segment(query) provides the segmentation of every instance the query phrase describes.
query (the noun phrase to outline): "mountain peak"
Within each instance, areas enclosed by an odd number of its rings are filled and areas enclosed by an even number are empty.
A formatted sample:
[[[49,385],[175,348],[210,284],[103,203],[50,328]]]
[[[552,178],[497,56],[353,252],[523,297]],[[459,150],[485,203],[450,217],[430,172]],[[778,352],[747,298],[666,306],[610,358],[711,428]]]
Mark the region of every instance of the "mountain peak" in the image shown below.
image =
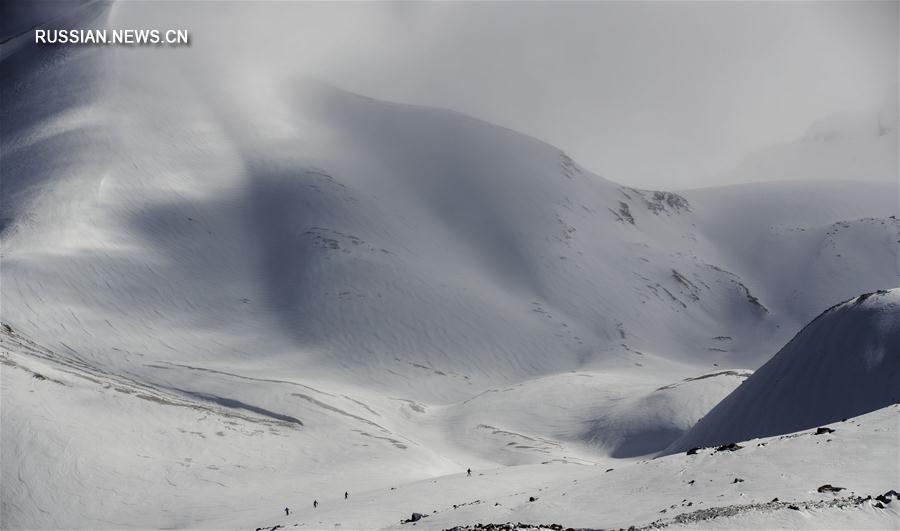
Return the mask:
[[[664,453],[675,453],[693,447],[714,445],[794,432],[864,414],[900,402],[900,288],[863,294],[829,308],[802,330],[780,351],[710,412],[692,429],[668,448]]]

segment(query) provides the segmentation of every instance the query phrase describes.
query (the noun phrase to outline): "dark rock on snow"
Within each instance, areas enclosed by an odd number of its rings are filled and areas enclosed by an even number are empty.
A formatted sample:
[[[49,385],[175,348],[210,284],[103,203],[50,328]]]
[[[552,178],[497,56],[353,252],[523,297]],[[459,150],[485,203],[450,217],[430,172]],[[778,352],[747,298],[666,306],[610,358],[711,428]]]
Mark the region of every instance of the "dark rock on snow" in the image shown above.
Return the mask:
[[[740,449],[744,447],[737,444],[732,442],[733,443],[728,443],[720,446],[716,448],[717,453],[718,452],[727,451],[735,451]]]
[[[405,520],[401,521],[402,524],[414,522],[417,522],[423,518],[427,517],[429,515],[416,512],[413,512],[410,518]]]

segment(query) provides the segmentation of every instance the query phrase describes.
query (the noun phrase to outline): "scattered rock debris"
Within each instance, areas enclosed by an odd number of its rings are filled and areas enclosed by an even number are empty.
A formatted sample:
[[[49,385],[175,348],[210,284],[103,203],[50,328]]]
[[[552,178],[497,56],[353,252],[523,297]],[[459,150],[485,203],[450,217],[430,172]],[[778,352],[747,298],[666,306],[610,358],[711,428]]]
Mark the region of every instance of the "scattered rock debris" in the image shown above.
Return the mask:
[[[728,443],[720,446],[716,448],[716,452],[731,451],[736,451],[744,447],[737,444],[732,442],[733,443]]]
[[[871,497],[849,496],[849,497],[826,500],[799,502],[782,502],[775,498],[772,502],[738,505],[701,509],[689,513],[685,513],[669,518],[657,520],[643,527],[630,527],[635,531],[664,528],[673,525],[695,524],[718,518],[729,517],[750,512],[759,511],[767,512],[785,509],[798,511],[803,510],[827,508],[843,508],[859,506],[866,502],[871,501]]]
[[[446,531],[506,531],[529,530],[572,531],[576,531],[572,528],[565,528],[561,525],[556,523],[546,524],[534,524],[518,522],[507,522],[498,524],[491,523],[485,524],[479,523],[466,526],[459,526],[443,530]]]

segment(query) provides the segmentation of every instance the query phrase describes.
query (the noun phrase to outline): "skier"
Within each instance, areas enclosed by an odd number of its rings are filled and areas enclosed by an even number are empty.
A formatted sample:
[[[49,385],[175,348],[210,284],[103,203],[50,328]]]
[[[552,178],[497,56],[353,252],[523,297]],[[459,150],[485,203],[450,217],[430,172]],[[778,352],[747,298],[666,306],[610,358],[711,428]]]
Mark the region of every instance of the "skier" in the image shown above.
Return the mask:
[[[285,510],[285,515],[288,516],[290,512],[289,510],[290,509],[286,507]]]
[[[467,477],[471,477],[472,473],[471,469],[470,467],[467,471]]]
[[[344,496],[345,500],[347,500],[349,495],[348,492],[345,491]]]
[[[317,508],[318,504],[317,500],[314,500],[313,504],[314,508]]]

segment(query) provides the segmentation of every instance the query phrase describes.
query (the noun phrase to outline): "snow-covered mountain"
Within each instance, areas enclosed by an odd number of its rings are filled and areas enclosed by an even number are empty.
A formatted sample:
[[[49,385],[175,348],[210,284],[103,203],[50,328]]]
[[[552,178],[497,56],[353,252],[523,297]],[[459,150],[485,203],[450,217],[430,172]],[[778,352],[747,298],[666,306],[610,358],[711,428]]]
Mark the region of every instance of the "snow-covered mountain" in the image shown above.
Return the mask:
[[[827,310],[808,325],[771,359],[704,417],[696,426],[670,446],[667,452],[677,452],[700,446],[710,446],[797,431],[853,417],[900,402],[900,288],[861,295]]]
[[[637,190],[593,174],[550,144],[452,112],[376,101],[305,79],[265,80],[247,87],[212,83],[183,60],[159,61],[158,49],[35,47],[17,37],[3,43],[0,79],[2,147],[2,411],[2,528],[254,526],[273,510],[329,499],[347,490],[375,492],[460,472],[514,465],[511,482],[548,462],[557,482],[579,464],[591,475],[659,452],[681,437],[793,335],[824,308],[854,295],[898,285],[897,186],[878,182],[772,183],[683,192]],[[117,16],[103,2],[89,2],[66,15],[86,25]],[[376,516],[362,511],[354,527]]]
[[[123,51],[87,50],[47,60],[58,79],[15,69],[5,84],[3,116],[16,125],[5,136],[4,308],[10,325],[32,338],[67,347],[101,366],[153,375],[121,354],[152,352],[155,360],[264,365],[292,375],[339,372],[358,383],[388,389],[401,384],[418,398],[460,399],[494,384],[593,366],[634,367],[662,360],[701,367],[758,365],[799,327],[828,305],[859,293],[896,284],[896,201],[890,185],[823,185],[812,193],[805,187],[678,194],[630,189],[593,175],[552,146],[454,113],[378,102],[309,83],[290,84],[266,98],[268,114],[250,114],[257,102],[250,96],[208,95],[187,83],[162,92],[138,90],[152,58]],[[61,80],[81,73],[86,62],[100,69],[79,87]],[[784,274],[803,276],[796,292],[785,286]],[[775,192],[780,200],[749,200]]]

